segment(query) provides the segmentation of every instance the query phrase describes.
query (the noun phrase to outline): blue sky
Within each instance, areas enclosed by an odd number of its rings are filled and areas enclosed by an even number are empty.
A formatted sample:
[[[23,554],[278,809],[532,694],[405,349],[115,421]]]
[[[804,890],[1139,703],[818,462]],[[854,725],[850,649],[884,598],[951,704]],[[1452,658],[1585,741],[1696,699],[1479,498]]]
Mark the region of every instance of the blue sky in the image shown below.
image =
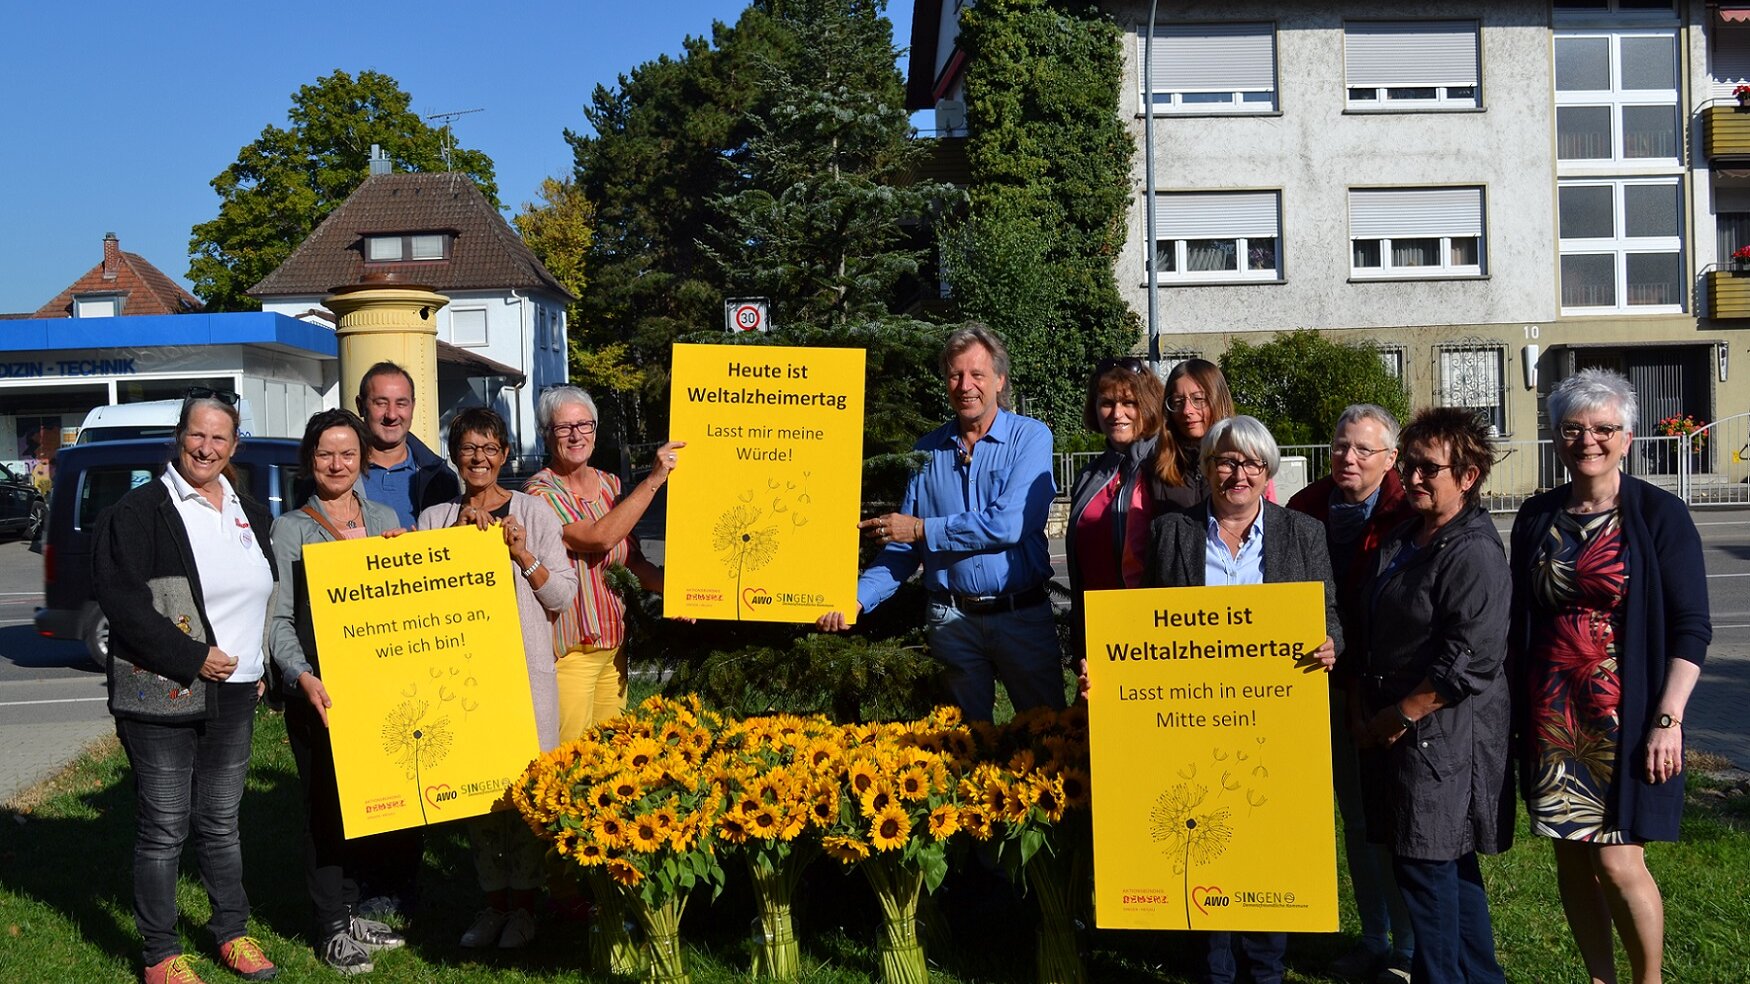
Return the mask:
[[[484,108],[455,122],[458,140],[494,158],[501,200],[513,209],[531,198],[542,177],[570,172],[571,156],[561,132],[585,128],[581,111],[594,87],[657,55],[678,52],[685,36],[707,33],[713,20],[734,21],[746,0],[529,0],[509,3],[397,2],[246,4],[186,0],[172,4],[88,0],[18,4],[6,14],[10,44],[0,69],[0,261],[0,312],[32,312],[100,260],[103,235],[115,231],[124,250],[137,253],[186,285],[190,229],[216,214],[219,200],[208,185],[267,124],[284,126],[292,92],[337,69],[381,71],[397,79],[420,113]],[[912,0],[894,0],[889,7],[899,48],[908,44]]]

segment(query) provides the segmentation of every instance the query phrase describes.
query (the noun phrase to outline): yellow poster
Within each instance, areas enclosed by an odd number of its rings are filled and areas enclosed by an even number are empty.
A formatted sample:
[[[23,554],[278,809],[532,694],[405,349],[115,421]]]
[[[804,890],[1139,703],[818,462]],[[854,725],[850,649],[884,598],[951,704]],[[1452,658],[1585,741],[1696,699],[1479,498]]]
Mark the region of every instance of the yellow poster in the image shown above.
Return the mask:
[[[1325,638],[1323,585],[1314,583],[1087,592],[1086,606],[1097,925],[1103,928],[1257,931],[1332,932],[1338,924],[1327,674],[1296,662]]]
[[[665,559],[664,615],[671,617],[806,623],[833,609],[854,620],[862,456],[865,355],[864,350],[740,345],[675,345],[673,350],[670,437],[686,443],[682,462],[669,481]]]
[[[485,814],[539,751],[510,559],[499,530],[468,526],[306,546],[304,561],[323,681],[333,701],[329,721],[344,828],[347,838]]]

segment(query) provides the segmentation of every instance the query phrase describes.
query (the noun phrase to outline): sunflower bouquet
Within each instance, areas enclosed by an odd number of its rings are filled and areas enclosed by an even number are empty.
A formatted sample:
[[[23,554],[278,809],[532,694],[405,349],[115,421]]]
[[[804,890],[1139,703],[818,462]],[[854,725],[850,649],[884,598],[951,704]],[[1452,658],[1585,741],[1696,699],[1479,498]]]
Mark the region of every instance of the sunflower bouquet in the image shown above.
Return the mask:
[[[513,787],[512,798],[535,833],[551,841],[558,856],[581,866],[604,910],[598,923],[609,933],[619,932],[627,912],[644,932],[647,980],[659,982],[688,981],[679,943],[679,922],[691,892],[704,883],[722,890],[724,875],[716,849],[716,822],[722,806],[721,788],[705,763],[722,722],[694,697],[672,700],[654,695],[629,714],[597,726],[587,737],[564,745],[535,761]],[[604,942],[609,973],[627,973],[623,941]]]
[[[1090,895],[1089,866],[1092,839],[1086,705],[1078,705],[1062,712],[1043,708],[1024,712],[1002,727],[980,725],[973,731],[977,744],[975,762],[960,781],[963,825],[975,839],[992,843],[1011,879],[1025,884],[1038,898],[1042,922],[1037,940],[1037,979],[1043,984],[1079,984],[1086,979],[1075,936],[1076,915]]]
[[[725,805],[715,821],[717,838],[745,859],[760,909],[759,932],[755,944],[755,974],[786,981],[800,977],[800,954],[791,912],[792,897],[804,868],[820,854],[819,833],[838,819],[841,789],[831,776],[842,755],[837,727],[823,716],[777,715],[744,719],[725,726],[707,765],[721,786]]]

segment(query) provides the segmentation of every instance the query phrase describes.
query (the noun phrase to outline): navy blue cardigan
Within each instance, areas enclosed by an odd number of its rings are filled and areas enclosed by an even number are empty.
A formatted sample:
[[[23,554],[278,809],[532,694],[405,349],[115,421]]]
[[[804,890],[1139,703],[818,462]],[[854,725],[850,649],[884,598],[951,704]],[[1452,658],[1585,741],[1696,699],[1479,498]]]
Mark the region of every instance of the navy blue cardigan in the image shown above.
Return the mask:
[[[1627,557],[1628,589],[1623,639],[1618,651],[1618,672],[1621,685],[1618,757],[1609,794],[1616,826],[1638,841],[1675,841],[1677,837],[1683,805],[1684,782],[1647,783],[1643,769],[1644,749],[1672,659],[1702,664],[1712,635],[1701,541],[1685,504],[1675,496],[1634,477],[1622,475],[1619,494],[1621,524]],[[1523,721],[1527,696],[1523,666],[1532,639],[1530,573],[1537,546],[1569,499],[1571,485],[1564,485],[1529,499],[1518,512],[1511,535],[1512,613],[1509,643],[1515,666],[1516,721]],[[1528,796],[1533,771],[1522,762],[1520,775]],[[1517,755],[1526,755],[1531,745],[1523,732],[1516,742]]]

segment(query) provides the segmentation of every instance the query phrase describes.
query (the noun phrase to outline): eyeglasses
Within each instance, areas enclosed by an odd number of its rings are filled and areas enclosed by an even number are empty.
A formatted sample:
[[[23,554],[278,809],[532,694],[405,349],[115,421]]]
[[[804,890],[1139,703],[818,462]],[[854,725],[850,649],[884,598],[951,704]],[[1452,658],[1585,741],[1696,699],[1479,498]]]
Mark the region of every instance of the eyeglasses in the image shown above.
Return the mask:
[[[460,458],[469,458],[478,455],[490,458],[496,457],[504,451],[503,446],[495,443],[487,444],[462,444],[458,446],[457,451]]]
[[[1124,357],[1102,359],[1096,364],[1095,376],[1103,375],[1113,369],[1123,369],[1132,373],[1141,374],[1147,372],[1147,366],[1141,359],[1134,357]]]
[[[1579,440],[1588,433],[1601,442],[1607,442],[1626,429],[1624,425],[1616,424],[1606,424],[1587,426],[1574,422],[1562,422],[1558,428],[1558,432],[1563,439],[1570,442]]]
[[[1399,470],[1406,479],[1413,475],[1417,476],[1424,482],[1432,481],[1442,470],[1453,469],[1457,466],[1452,463],[1443,464],[1411,459],[1404,459],[1399,462]]]
[[[1168,399],[1167,404],[1168,409],[1174,412],[1182,411],[1188,406],[1200,411],[1208,409],[1209,403],[1207,397],[1202,394],[1194,394],[1188,397],[1175,396]]]
[[[233,407],[239,403],[239,395],[235,392],[204,387],[189,387],[184,394],[184,400],[188,401],[208,399],[217,400]]]
[[[1231,475],[1237,471],[1241,471],[1249,477],[1256,477],[1264,472],[1266,466],[1263,462],[1253,459],[1218,456],[1207,459],[1212,465],[1217,474],[1224,475]]]
[[[1329,448],[1333,456],[1339,456],[1352,457],[1359,461],[1368,461],[1374,456],[1392,449],[1380,448],[1369,448],[1346,441],[1334,441]]]
[[[575,423],[552,424],[549,429],[551,434],[557,439],[569,439],[574,433],[584,438],[593,435],[597,429],[597,422],[593,420],[588,420]]]

